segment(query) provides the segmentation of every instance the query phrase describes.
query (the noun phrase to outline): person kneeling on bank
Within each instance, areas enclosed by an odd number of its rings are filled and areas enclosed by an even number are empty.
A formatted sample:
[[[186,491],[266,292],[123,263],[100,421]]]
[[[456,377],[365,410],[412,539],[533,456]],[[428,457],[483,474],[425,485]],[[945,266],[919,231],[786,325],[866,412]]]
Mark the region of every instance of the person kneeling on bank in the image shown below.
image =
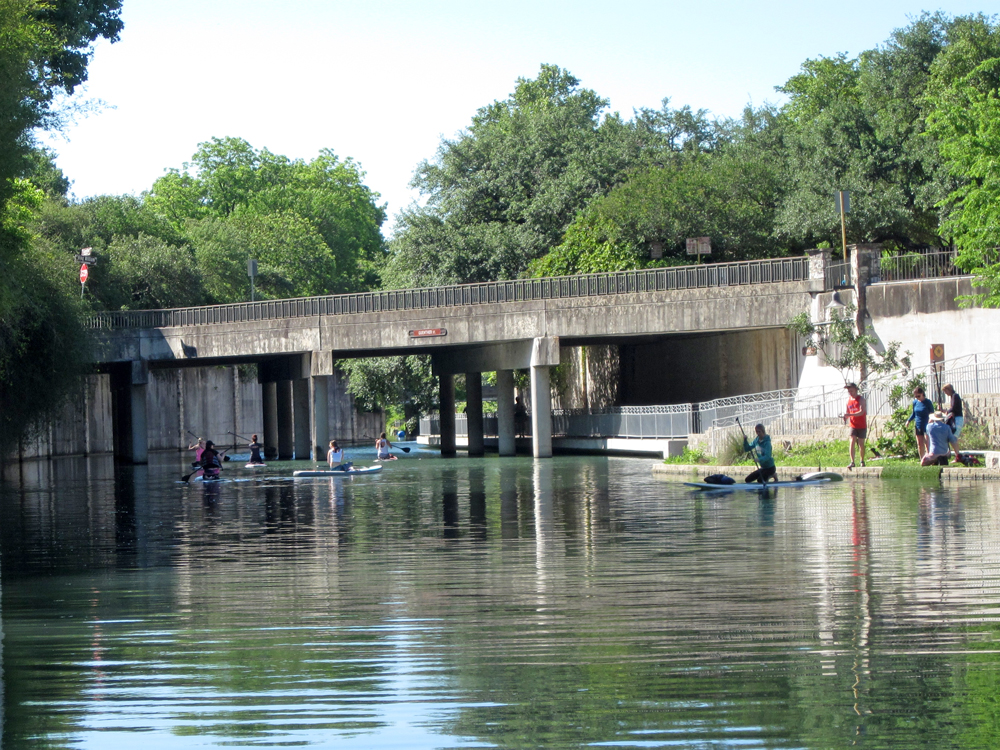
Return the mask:
[[[755,429],[756,436],[752,442],[748,442],[744,436],[743,449],[754,454],[759,468],[745,478],[745,483],[758,482],[763,484],[776,476],[776,470],[772,454],[771,438],[767,435],[763,424],[756,424]]]
[[[949,451],[949,447],[954,450],[955,459],[960,462],[960,457],[958,449],[958,440],[951,428],[945,421],[945,416],[940,410],[929,415],[926,433],[928,445],[927,452],[921,459],[921,466],[934,465],[940,463],[947,464],[947,458]]]

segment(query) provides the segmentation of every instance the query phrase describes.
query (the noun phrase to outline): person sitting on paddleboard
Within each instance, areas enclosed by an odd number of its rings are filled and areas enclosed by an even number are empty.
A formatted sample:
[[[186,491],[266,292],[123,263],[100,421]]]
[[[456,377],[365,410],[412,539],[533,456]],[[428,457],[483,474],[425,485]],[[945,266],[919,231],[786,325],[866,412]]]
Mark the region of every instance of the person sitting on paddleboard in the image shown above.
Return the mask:
[[[329,442],[329,448],[327,456],[327,460],[331,470],[338,471],[350,471],[353,467],[353,462],[343,462],[344,453],[343,449],[339,446],[335,440]]]
[[[249,464],[264,464],[260,451],[263,446],[258,441],[258,435],[253,433],[251,443],[249,444],[250,454]]]
[[[375,445],[377,452],[377,460],[396,460],[396,456],[390,454],[389,450],[395,446],[387,439],[385,432],[382,432]]]
[[[764,484],[770,479],[776,477],[776,470],[772,454],[771,438],[767,435],[763,424],[755,425],[756,438],[750,443],[744,436],[743,445],[744,452],[754,452],[759,468],[745,478],[745,483],[759,482]]]
[[[221,454],[215,450],[213,441],[208,440],[205,444],[201,457],[201,463],[204,479],[215,479],[219,477],[222,466]]]

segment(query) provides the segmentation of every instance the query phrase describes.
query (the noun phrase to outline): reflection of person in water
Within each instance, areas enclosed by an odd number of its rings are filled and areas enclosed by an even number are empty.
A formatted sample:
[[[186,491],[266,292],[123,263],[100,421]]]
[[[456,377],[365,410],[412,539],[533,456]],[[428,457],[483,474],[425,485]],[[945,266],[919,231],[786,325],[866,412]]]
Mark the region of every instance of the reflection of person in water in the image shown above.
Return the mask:
[[[520,438],[524,436],[527,428],[528,418],[528,413],[526,408],[522,402],[521,397],[517,396],[515,399],[514,416],[515,432]]]

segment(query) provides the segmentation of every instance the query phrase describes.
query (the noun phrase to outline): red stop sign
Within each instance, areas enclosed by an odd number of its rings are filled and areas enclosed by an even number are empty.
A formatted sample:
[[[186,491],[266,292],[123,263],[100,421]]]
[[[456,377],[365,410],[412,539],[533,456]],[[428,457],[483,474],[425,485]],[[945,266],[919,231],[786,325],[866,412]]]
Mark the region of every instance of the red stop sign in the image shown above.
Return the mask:
[[[89,271],[88,266],[85,264],[81,266],[80,273],[80,279],[81,285],[87,281],[89,275]]]

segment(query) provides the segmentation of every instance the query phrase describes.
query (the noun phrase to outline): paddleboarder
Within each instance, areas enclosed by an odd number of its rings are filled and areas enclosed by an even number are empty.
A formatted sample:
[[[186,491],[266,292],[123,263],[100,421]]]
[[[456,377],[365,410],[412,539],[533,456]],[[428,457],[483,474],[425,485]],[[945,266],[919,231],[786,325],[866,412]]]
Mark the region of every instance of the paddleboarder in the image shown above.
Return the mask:
[[[382,432],[375,445],[377,452],[377,460],[383,461],[386,460],[396,460],[397,457],[389,453],[389,450],[395,446],[387,439],[385,432]]]
[[[201,462],[203,479],[215,479],[219,478],[222,467],[221,454],[215,450],[213,441],[210,440],[205,442],[205,446],[201,456]]]
[[[253,433],[252,439],[249,445],[250,455],[249,464],[264,464],[264,462],[260,452],[263,447],[258,441],[258,435]]]
[[[776,469],[772,454],[771,438],[767,435],[763,424],[756,424],[755,429],[756,437],[749,443],[744,435],[743,450],[749,453],[753,453],[759,468],[745,478],[746,483],[758,482],[764,484],[771,479],[776,477]]]
[[[344,454],[343,449],[339,446],[335,440],[331,440],[329,444],[329,449],[327,455],[328,464],[331,470],[338,471],[347,471],[351,470],[353,466],[353,462],[343,462]]]

